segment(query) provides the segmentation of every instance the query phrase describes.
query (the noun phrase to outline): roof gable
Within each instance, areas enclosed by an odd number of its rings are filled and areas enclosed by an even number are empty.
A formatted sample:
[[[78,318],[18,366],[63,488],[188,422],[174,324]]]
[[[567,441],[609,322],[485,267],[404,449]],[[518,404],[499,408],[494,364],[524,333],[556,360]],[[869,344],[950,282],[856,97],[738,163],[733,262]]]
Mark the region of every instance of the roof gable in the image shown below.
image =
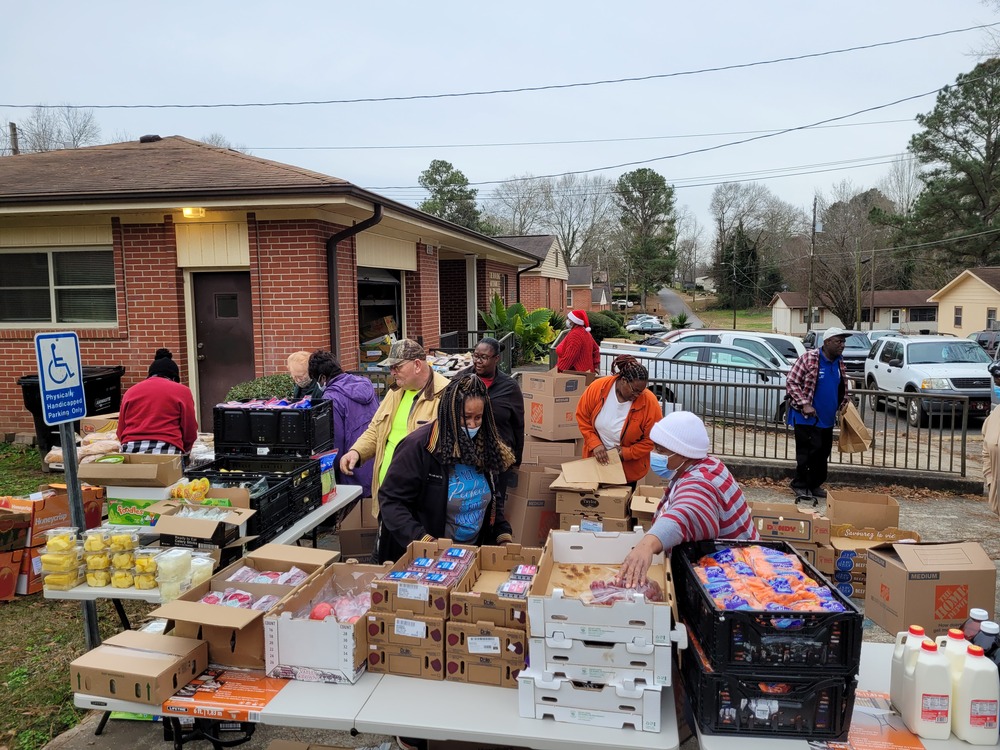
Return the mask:
[[[556,235],[515,235],[513,236],[498,236],[494,238],[533,256],[540,260],[546,259],[549,253],[558,241]]]
[[[568,283],[569,286],[581,286],[593,288],[593,275],[592,266],[588,265],[582,265],[580,266],[570,266],[568,269],[569,274]]]
[[[989,287],[995,292],[1000,293],[1000,267],[982,267],[965,270],[932,295],[931,300],[938,303],[943,295],[945,296],[956,289],[960,285],[967,280],[973,279]]]

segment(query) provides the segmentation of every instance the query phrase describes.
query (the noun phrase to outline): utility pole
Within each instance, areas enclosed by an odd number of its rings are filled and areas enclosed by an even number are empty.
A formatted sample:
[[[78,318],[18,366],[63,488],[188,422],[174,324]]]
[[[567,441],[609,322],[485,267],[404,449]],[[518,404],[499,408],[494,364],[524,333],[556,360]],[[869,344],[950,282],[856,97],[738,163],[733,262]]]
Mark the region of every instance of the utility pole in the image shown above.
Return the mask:
[[[12,155],[19,155],[19,149],[18,132],[16,123],[12,122],[9,122],[10,142]]]
[[[859,330],[861,326],[861,312],[862,308],[861,291],[862,287],[861,278],[861,258],[859,250],[859,241],[856,236],[855,241],[856,279],[856,326]],[[872,330],[871,323],[868,330]]]
[[[817,197],[814,196],[812,216],[809,267],[807,301],[807,333],[811,331],[813,319],[813,281],[816,229]]]
[[[874,330],[875,320],[875,313],[876,309],[874,296],[875,290],[875,248],[873,243],[870,259],[870,292],[871,296],[870,301],[870,322],[869,331]]]

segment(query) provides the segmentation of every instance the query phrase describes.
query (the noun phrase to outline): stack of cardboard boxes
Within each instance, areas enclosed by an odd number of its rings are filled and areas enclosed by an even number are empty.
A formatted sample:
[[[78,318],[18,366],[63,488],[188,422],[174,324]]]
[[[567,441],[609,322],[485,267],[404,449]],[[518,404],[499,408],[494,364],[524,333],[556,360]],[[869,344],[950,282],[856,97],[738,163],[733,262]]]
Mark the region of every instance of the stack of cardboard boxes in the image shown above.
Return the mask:
[[[603,604],[592,603],[592,585],[607,584],[616,574],[627,553],[639,542],[644,532],[596,533],[554,531],[550,536],[528,598],[530,668],[519,675],[519,714],[527,718],[553,717],[557,721],[615,727],[630,726],[639,731],[660,732],[662,686],[671,685],[671,653],[674,642],[683,649],[687,641],[684,627],[675,627],[671,609],[672,588],[664,555],[655,555],[647,576],[659,585],[664,601],[649,601],[641,595],[615,597]]]
[[[835,571],[835,554],[831,542],[831,527],[830,520],[819,512],[789,503],[749,502],[754,525],[762,541],[778,540],[787,542],[792,545],[799,554],[823,573],[832,579]]]
[[[0,507],[14,512],[22,519],[14,525],[21,526],[25,516],[30,517],[23,549],[12,550],[4,570],[0,570],[0,591],[5,581],[16,579],[16,593],[23,595],[41,592],[43,583],[40,557],[46,543],[46,530],[72,526],[67,490],[65,485],[59,484],[40,485],[38,491],[26,497],[0,497]],[[99,487],[82,486],[85,523],[87,529],[101,525],[104,490]]]
[[[31,519],[31,514],[25,511],[20,512],[7,509],[0,509],[0,601],[8,601],[14,599],[19,574],[25,555]]]
[[[346,560],[353,558],[360,561],[369,559],[374,549],[378,520],[374,517],[372,505],[373,500],[370,496],[356,502],[353,508],[343,517],[338,528],[338,536],[342,558]]]
[[[638,485],[633,493],[630,503],[631,514],[637,528],[647,530],[651,528],[655,514],[664,495],[666,487],[659,484],[643,483]],[[651,478],[647,477],[645,481],[649,482]]]
[[[899,529],[899,504],[893,497],[884,494],[836,490],[830,490],[827,499],[827,511],[830,521],[831,545],[834,551],[834,569],[832,579],[841,593],[851,598],[865,599],[867,575],[867,550],[880,544],[905,540],[920,541],[918,532]]]
[[[525,433],[530,436],[550,441],[575,440],[581,436],[576,418],[576,409],[587,384],[588,376],[580,374],[560,373],[555,370],[543,373],[526,373],[522,375],[521,388],[524,400],[525,422]]]
[[[564,463],[560,474],[550,485],[556,496],[556,509],[559,515],[559,528],[564,531],[576,527],[583,531],[629,531],[632,527],[630,508],[631,489],[628,485],[617,453],[612,450],[609,454],[609,464],[602,465],[592,458]]]

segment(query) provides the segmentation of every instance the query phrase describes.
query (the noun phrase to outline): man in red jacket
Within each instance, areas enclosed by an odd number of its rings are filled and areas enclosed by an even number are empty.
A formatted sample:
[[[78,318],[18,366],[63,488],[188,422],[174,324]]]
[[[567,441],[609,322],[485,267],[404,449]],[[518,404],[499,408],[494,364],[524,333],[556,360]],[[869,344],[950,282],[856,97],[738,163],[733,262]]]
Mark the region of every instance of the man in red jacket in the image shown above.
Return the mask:
[[[148,378],[127,389],[121,402],[117,433],[122,453],[180,454],[189,452],[197,437],[197,419],[191,389],[180,383],[179,370],[168,349],[158,349],[148,372]]]
[[[600,356],[598,344],[590,333],[589,319],[586,312],[582,310],[573,310],[566,316],[570,329],[563,341],[555,348],[558,356],[556,367],[559,372],[569,371],[598,373],[600,368]]]

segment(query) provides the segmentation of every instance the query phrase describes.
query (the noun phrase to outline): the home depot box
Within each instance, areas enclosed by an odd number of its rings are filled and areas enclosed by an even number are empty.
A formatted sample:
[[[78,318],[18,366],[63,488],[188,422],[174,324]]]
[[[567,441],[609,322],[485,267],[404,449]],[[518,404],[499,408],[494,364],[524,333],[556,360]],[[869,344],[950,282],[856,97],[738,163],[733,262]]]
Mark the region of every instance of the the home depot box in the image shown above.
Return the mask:
[[[182,457],[177,455],[131,454],[111,454],[122,458],[121,463],[97,462],[82,464],[78,471],[80,480],[99,485],[139,486],[146,487],[168,487],[183,477]]]
[[[580,433],[576,417],[576,410],[579,400],[579,396],[548,396],[530,393],[523,393],[526,429],[527,434],[544,439],[555,440],[573,439],[579,437]]]
[[[161,617],[168,620],[168,632],[183,637],[199,637],[209,643],[210,659],[213,664],[253,669],[265,668],[264,654],[263,611],[229,607],[199,602],[209,591],[222,591],[233,585],[226,580],[240,567],[246,565],[260,571],[289,571],[294,565],[311,575],[337,559],[338,553],[324,550],[276,544],[267,544],[218,573],[210,579],[150,613],[152,617]],[[271,584],[240,583],[239,588],[259,598],[268,594],[283,598],[294,591],[294,587]]]
[[[540,547],[544,545],[550,531],[559,527],[559,516],[555,511],[555,498],[531,499],[508,492],[504,509],[506,520],[511,524],[513,537],[516,542],[527,546]]]
[[[565,678],[546,675],[533,668],[520,673],[518,692],[519,716],[527,718],[539,718],[552,717],[555,721],[618,728],[630,726],[639,731],[660,732],[662,687],[636,683],[596,685],[583,684]]]
[[[399,610],[406,610],[415,614],[432,616],[447,619],[449,610],[449,598],[451,591],[468,591],[471,586],[471,576],[472,566],[471,561],[459,580],[451,587],[436,585],[418,584],[380,579],[371,582],[373,610],[393,613]],[[457,545],[446,539],[439,539],[432,542],[415,541],[410,543],[405,553],[393,567],[391,572],[404,571],[418,558],[439,559],[449,548],[454,547],[465,551],[474,558],[478,548],[470,546]]]
[[[983,608],[990,612],[994,611],[996,586],[996,567],[984,549],[977,542],[957,542],[953,543],[884,544],[868,549],[867,591],[865,599],[865,614],[890,633],[902,632],[911,624],[921,624],[931,636],[945,634],[950,627],[961,627],[971,608]]]
[[[750,508],[754,525],[761,539],[774,539],[794,543],[830,544],[830,519],[812,510],[802,509],[793,504],[760,502],[750,502]]]
[[[145,704],[159,706],[208,667],[208,644],[197,639],[155,634],[138,631],[125,631],[107,639],[99,646],[73,661],[71,665],[71,685],[75,692]]]
[[[28,497],[0,497],[0,506],[18,512],[31,513],[31,523],[25,546],[41,546],[47,541],[44,532],[51,529],[72,525],[69,506],[69,498],[64,485],[41,485],[38,492],[33,493]],[[82,487],[85,522],[87,529],[101,525],[103,489],[98,487]]]
[[[527,625],[526,600],[501,597],[497,592],[499,586],[509,579],[511,571],[521,565],[538,565],[542,556],[542,549],[538,547],[523,547],[519,544],[509,544],[505,546],[482,546],[470,572],[471,587],[466,591],[452,591],[450,601],[451,619],[463,623],[489,622],[500,627],[525,629]]]
[[[366,635],[367,622],[364,613],[353,623],[338,622],[334,614],[323,620],[309,620],[309,614],[315,605],[339,595],[368,591],[370,582],[391,570],[391,563],[380,566],[351,563],[333,563],[265,614],[264,625],[266,672],[269,676],[315,682],[338,683],[354,683],[363,673],[368,653]]]
[[[858,528],[870,527],[876,529],[882,529],[899,526],[899,504],[892,496],[876,493],[836,490],[829,490],[827,500],[827,513],[831,526],[850,524]]]
[[[522,453],[522,466],[539,464],[558,465],[565,461],[582,456],[582,438],[560,441],[553,441],[535,437],[531,435],[526,435]]]
[[[521,384],[522,393],[538,396],[556,397],[569,396],[578,399],[586,388],[586,376],[559,372],[554,369],[544,373],[523,373]]]

